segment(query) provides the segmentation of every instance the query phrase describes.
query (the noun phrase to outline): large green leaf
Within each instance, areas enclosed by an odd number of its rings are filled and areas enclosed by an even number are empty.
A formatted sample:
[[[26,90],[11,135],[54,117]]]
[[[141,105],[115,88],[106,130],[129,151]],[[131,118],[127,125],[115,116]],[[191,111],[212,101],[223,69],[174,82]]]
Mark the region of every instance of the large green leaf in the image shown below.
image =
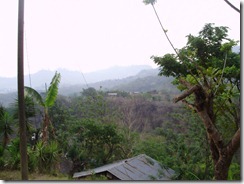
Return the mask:
[[[25,86],[24,88],[26,95],[28,95],[34,99],[38,104],[44,107],[44,105],[45,107],[44,102],[40,94],[34,89],[30,87]]]
[[[58,86],[60,82],[61,78],[61,77],[60,73],[58,73],[56,72],[52,80],[48,89],[46,98],[45,102],[45,106],[47,107],[51,107],[54,103],[57,97],[58,93]]]

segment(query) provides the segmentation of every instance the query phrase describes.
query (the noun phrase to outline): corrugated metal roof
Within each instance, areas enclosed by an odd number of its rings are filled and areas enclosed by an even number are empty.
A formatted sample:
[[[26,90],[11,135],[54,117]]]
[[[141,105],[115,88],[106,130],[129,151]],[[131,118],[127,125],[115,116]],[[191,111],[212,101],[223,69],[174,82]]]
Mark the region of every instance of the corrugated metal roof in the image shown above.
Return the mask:
[[[155,160],[148,156],[144,154],[142,154],[135,157],[110,164],[99,167],[92,170],[76,173],[74,173],[73,178],[78,178],[94,174],[96,174],[108,171],[110,173],[121,180],[170,180],[170,176],[171,178],[175,173],[172,169],[163,167]]]

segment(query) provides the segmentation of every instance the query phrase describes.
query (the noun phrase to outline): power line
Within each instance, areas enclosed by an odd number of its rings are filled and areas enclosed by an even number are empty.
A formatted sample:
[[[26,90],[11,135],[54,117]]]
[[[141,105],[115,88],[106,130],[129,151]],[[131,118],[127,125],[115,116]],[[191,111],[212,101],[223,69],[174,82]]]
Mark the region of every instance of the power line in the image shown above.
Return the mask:
[[[26,29],[24,32],[25,44],[26,56],[27,64],[28,68],[29,78],[30,87],[32,87],[32,84],[30,72],[30,67],[29,58],[28,51],[27,42],[27,38]]]
[[[88,88],[89,88],[88,84],[84,75],[82,71],[81,72],[81,68],[80,71],[82,75],[84,80],[87,87]]]

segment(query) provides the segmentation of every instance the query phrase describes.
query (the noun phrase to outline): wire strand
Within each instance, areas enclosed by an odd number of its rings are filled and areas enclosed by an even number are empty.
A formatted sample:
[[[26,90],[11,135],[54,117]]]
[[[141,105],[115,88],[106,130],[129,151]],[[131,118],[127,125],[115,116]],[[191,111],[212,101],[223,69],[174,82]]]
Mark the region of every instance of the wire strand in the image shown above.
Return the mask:
[[[27,39],[27,35],[25,30],[24,32],[25,43],[26,57],[28,70],[29,80],[30,87],[32,87],[32,84],[30,72],[30,65],[28,52]]]

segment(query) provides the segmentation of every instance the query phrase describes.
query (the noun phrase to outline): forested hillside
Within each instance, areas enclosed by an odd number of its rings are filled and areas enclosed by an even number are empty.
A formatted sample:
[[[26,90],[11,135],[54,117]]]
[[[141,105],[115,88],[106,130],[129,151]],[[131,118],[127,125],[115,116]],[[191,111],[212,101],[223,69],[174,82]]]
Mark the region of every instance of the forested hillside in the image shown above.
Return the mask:
[[[29,174],[42,176],[62,178],[69,180],[75,180],[74,173],[91,170],[90,176],[78,179],[83,180],[101,180],[120,179],[110,173],[95,173],[93,169],[99,167],[119,161],[128,162],[124,160],[141,154],[145,154],[157,161],[160,168],[156,173],[159,177],[169,168],[173,170],[170,180],[194,181],[199,180],[208,181],[241,180],[241,59],[240,52],[236,47],[240,41],[229,38],[228,34],[229,28],[225,26],[217,26],[213,23],[206,23],[196,36],[191,34],[186,36],[187,40],[186,45],[181,48],[176,48],[169,38],[168,30],[164,28],[154,6],[157,0],[143,0],[144,4],[152,7],[162,31],[174,52],[161,55],[163,56],[153,55],[150,59],[158,66],[157,70],[147,66],[114,67],[109,70],[103,70],[93,75],[85,75],[80,72],[55,71],[57,72],[43,71],[33,77],[37,85],[23,84],[23,70],[18,70],[18,93],[13,91],[12,85],[17,87],[15,79],[0,78],[0,140],[0,179],[19,179],[14,176],[8,177],[6,173],[14,173],[21,170],[22,180],[27,179]],[[152,180],[156,180],[157,178],[145,172],[140,173]],[[141,165],[135,163],[130,172],[138,169]],[[241,12],[228,1],[224,1],[236,11]],[[24,60],[20,54],[18,68]],[[154,161],[147,159],[148,163],[156,165]],[[111,52],[106,51],[109,57]],[[123,173],[129,177],[128,172]],[[24,2],[18,4],[24,6]],[[98,52],[92,50],[92,54]]]
[[[79,95],[70,97],[61,95],[58,95],[54,105],[48,109],[49,118],[51,123],[49,128],[48,141],[44,146],[41,136],[43,125],[43,118],[45,113],[43,107],[33,102],[30,98],[26,98],[26,107],[29,165],[29,172],[48,173],[63,173],[71,177],[73,173],[134,156],[144,153],[162,163],[165,167],[169,167],[173,169],[177,172],[176,179],[199,180],[197,179],[208,180],[213,177],[213,170],[203,126],[199,126],[199,118],[180,104],[175,104],[171,102],[175,95],[167,91],[156,91],[140,93],[129,93],[121,91],[115,91],[111,96],[109,92],[105,92],[92,88],[82,89]],[[18,145],[18,128],[16,112],[17,105],[14,105],[9,108],[5,108],[1,107],[1,112],[7,115],[5,121],[8,129],[2,129],[7,133],[2,135],[1,169],[19,169]],[[239,170],[240,153],[234,157],[229,179],[240,179]],[[40,94],[44,99],[44,94]]]
[[[134,66],[133,69],[136,74],[132,76],[120,79],[113,79],[101,81],[95,83],[81,84],[74,84],[75,82],[64,85],[60,85],[59,90],[59,94],[67,96],[78,95],[82,89],[87,89],[88,87],[92,87],[98,90],[101,90],[105,92],[114,91],[118,90],[128,92],[143,92],[156,91],[154,90],[168,92],[176,95],[180,91],[172,84],[173,78],[171,77],[164,77],[158,76],[159,69],[145,69],[141,70],[142,66],[137,68],[136,70]],[[1,104],[7,107],[13,103],[17,96],[16,92],[0,93],[0,104]],[[41,88],[37,88],[37,91],[44,92],[45,86],[44,84]],[[66,78],[72,81],[72,77],[76,73],[70,72],[69,78]],[[118,67],[118,70],[123,71],[123,66],[120,70]],[[78,79],[75,76],[74,81]],[[50,82],[50,79],[46,80]],[[49,76],[49,71],[47,77]]]

